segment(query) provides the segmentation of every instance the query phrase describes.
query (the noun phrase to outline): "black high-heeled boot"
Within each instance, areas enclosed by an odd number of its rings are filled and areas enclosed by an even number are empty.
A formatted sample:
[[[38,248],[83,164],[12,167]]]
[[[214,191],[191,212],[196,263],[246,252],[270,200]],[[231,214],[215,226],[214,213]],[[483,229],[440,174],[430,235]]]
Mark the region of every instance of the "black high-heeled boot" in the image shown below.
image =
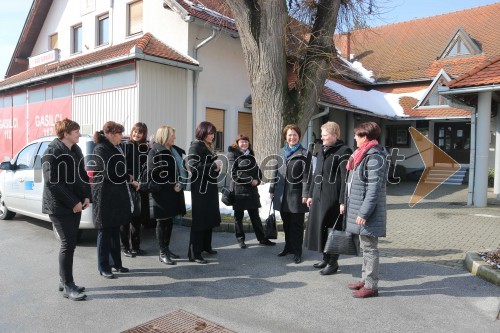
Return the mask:
[[[316,268],[321,269],[326,267],[328,263],[329,259],[330,256],[326,253],[323,253],[323,257],[322,261],[314,264],[313,267]]]
[[[337,254],[331,254],[327,266],[320,271],[320,274],[323,275],[331,275],[337,273],[339,267],[338,262],[339,255]]]
[[[78,301],[86,299],[87,295],[79,291],[77,287],[74,283],[65,284],[64,287],[63,295],[64,297],[74,301]]]
[[[167,248],[166,250],[165,248],[160,251],[159,260],[161,262],[167,265],[176,265],[176,262],[172,260]]]

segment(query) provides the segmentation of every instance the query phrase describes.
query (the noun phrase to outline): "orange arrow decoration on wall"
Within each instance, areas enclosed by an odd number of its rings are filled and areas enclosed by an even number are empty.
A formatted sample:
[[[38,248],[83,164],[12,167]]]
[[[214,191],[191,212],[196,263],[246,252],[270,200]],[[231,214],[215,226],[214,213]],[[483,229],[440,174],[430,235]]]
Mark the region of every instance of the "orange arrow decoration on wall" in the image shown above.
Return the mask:
[[[425,167],[412,197],[409,202],[409,206],[412,207],[422,200],[454,174],[461,168],[461,165],[432,142],[424,135],[411,126],[409,130],[413,140],[421,157]]]

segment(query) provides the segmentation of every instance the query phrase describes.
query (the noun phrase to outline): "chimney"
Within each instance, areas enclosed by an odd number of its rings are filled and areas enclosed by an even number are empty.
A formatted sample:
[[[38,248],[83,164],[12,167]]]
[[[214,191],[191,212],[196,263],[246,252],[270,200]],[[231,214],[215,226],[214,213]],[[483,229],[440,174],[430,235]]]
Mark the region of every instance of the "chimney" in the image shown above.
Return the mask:
[[[351,47],[350,42],[351,38],[350,37],[351,33],[349,31],[346,35],[346,52],[345,57],[349,62],[351,59]]]

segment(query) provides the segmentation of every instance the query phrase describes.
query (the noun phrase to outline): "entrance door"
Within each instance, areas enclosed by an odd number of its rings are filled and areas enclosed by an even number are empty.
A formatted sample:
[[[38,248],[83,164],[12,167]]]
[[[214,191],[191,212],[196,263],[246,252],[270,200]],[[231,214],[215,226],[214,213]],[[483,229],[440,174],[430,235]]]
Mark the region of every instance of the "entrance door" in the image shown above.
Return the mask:
[[[458,162],[468,164],[470,161],[470,122],[463,122],[459,123],[435,123],[435,144],[450,156]]]

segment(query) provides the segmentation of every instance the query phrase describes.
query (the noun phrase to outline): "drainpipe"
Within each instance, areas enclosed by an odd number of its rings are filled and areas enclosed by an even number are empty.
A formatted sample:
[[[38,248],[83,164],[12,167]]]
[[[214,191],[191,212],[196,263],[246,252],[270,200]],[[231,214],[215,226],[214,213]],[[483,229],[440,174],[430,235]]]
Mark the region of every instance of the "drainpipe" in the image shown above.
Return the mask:
[[[473,109],[471,116],[471,126],[470,159],[469,172],[468,193],[467,206],[471,206],[475,203],[473,202],[474,192],[474,181],[475,169],[476,143],[476,109]]]
[[[113,44],[113,34],[114,16],[113,14],[114,10],[114,0],[110,0],[110,4],[109,17],[109,30],[110,28],[109,45],[112,46]]]
[[[196,129],[197,123],[197,86],[199,75],[199,71],[193,71],[193,122],[192,126],[193,134],[194,134]],[[196,46],[194,47],[193,52],[193,57],[196,61],[197,59],[198,49],[199,49],[207,44],[215,38],[216,34],[220,29],[220,28],[212,26],[212,34]]]

